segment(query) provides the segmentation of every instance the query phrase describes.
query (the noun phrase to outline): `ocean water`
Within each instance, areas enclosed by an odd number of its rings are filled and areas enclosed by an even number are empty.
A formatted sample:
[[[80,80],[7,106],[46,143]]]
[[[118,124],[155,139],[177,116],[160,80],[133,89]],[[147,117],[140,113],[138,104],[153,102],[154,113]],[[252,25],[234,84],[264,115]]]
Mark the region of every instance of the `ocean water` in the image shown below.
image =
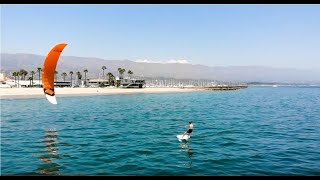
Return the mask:
[[[153,176],[158,175],[189,176],[198,175],[202,176],[215,175],[221,176],[228,175],[320,175],[320,87],[248,87],[250,88],[234,91],[208,91],[179,93],[116,95],[100,96],[58,97],[58,105],[52,105],[44,98],[16,99],[1,99],[1,175],[118,175],[122,176],[131,175]],[[189,120],[194,122],[194,129],[189,142],[179,142],[175,135],[184,133]]]

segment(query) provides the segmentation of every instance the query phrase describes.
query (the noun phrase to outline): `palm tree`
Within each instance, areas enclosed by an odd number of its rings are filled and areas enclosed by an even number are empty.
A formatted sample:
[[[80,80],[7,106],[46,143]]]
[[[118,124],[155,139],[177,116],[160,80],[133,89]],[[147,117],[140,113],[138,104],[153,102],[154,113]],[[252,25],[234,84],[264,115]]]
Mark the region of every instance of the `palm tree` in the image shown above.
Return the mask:
[[[115,77],[112,73],[111,77],[111,81],[113,86],[115,86]]]
[[[126,70],[122,68],[118,68],[119,74],[119,78],[122,77],[123,79],[122,75]]]
[[[39,87],[41,87],[40,78],[40,74],[42,70],[42,69],[43,68],[39,67],[38,66],[37,71],[39,74]]]
[[[79,72],[76,72],[77,76],[77,81],[79,82],[77,82],[80,87],[81,82],[81,78],[82,78],[81,72],[77,71]]]
[[[18,88],[20,83],[19,82],[20,77],[19,76],[21,75],[21,71],[17,71],[18,81]]]
[[[19,70],[18,72],[17,70],[18,76],[20,78],[23,78],[19,75],[21,75],[21,70]],[[19,80],[20,79],[18,79],[18,80]],[[21,80],[22,80],[23,79],[21,79]]]
[[[56,70],[55,72],[55,82],[57,82],[57,76],[58,72]]]
[[[132,77],[133,72],[130,70],[129,69],[128,73],[130,76],[130,80]]]
[[[32,77],[29,77],[28,79],[30,82],[30,86],[31,88]]]
[[[70,87],[72,87],[72,79],[73,71],[70,71],[69,73],[71,77],[71,82]]]
[[[111,81],[113,86],[115,86],[115,77],[112,73],[111,75]]]
[[[84,84],[86,88],[86,73],[88,73],[88,70],[86,68],[84,71],[85,75],[85,79]]]
[[[20,70],[21,80],[25,80],[25,76],[29,73],[25,70],[23,69]]]
[[[122,68],[118,68],[119,74],[119,80],[117,80],[117,87],[119,87],[121,83],[121,79],[123,79],[122,75],[125,71],[126,70]]]
[[[109,82],[110,86],[116,86],[116,83],[119,82],[121,82],[116,80],[116,76],[114,76],[111,72],[109,75]]]
[[[14,76],[15,80],[15,86],[17,86],[16,79],[18,75],[18,72],[13,72],[12,75]]]
[[[121,72],[120,73],[123,79],[123,74],[126,70],[125,69],[121,69]]]
[[[106,66],[102,66],[103,74],[103,81],[105,79],[104,70],[107,69]]]
[[[64,72],[60,75],[63,76],[63,79],[65,83],[65,78],[67,75],[68,74]]]
[[[24,70],[23,69],[24,81],[28,73],[28,71]]]
[[[34,71],[30,71],[32,78],[32,86],[33,84],[33,75],[36,73]]]
[[[120,74],[122,73],[120,73],[122,69],[122,68],[119,67],[118,70],[119,74],[119,78],[120,78]]]
[[[111,79],[113,75],[111,72],[108,72],[107,75],[109,77],[108,80],[110,86],[111,84]]]

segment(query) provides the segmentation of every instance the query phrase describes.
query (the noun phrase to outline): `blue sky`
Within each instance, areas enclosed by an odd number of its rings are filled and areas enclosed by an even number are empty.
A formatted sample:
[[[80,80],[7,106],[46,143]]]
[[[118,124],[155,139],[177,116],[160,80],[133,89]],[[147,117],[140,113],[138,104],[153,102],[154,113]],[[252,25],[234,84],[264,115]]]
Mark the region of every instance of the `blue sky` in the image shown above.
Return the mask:
[[[320,70],[320,5],[106,5],[24,5],[1,5],[1,53],[26,53],[46,55],[55,44],[63,42],[70,44],[63,51],[62,56],[96,57],[111,60],[121,60],[126,59],[134,61],[175,62],[187,62],[193,64],[199,64],[211,66],[262,66]]]

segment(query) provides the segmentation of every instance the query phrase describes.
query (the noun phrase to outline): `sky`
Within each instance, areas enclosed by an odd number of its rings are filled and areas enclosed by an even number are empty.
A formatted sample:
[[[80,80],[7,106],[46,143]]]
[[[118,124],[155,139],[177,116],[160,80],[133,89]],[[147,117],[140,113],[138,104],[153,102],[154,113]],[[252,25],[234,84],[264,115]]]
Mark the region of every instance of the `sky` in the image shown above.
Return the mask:
[[[203,5],[174,5],[170,4],[144,5],[133,4],[121,5],[102,4],[96,5],[85,4],[81,5],[38,5],[34,4],[12,5],[1,5],[1,53],[26,53],[42,55],[46,56],[53,46],[59,43],[68,43],[61,56],[95,57],[110,60],[125,60],[151,62],[173,62],[197,64],[212,66],[266,66],[270,67],[320,70],[320,5],[222,5],[215,4]]]

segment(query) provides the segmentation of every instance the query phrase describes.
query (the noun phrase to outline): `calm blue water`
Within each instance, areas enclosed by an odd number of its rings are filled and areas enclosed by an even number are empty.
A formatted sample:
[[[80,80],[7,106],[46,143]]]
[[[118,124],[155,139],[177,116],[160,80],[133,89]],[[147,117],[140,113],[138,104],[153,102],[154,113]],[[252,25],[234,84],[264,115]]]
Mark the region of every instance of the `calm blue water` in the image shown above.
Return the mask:
[[[320,87],[249,87],[251,88],[235,91],[209,91],[185,93],[146,94],[126,95],[65,97],[58,97],[59,106],[51,105],[45,98],[23,99],[1,99],[1,175],[8,175],[58,175],[194,175],[320,175]],[[194,123],[194,131],[189,143],[179,142],[175,136],[186,131],[185,127],[191,119]]]

